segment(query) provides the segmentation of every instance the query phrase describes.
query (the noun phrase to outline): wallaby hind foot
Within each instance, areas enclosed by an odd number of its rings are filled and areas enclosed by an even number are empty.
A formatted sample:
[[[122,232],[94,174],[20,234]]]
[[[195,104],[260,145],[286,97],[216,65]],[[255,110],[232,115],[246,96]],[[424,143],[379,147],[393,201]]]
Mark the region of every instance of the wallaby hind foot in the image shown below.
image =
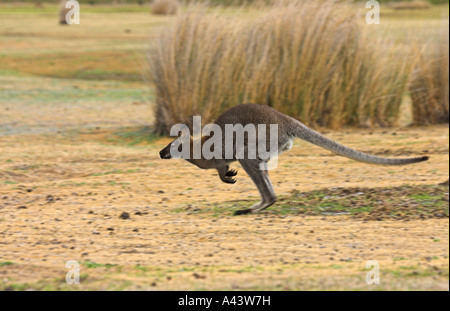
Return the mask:
[[[253,213],[257,213],[273,205],[276,201],[276,196],[269,178],[268,173],[267,166],[267,162],[262,162],[258,160],[245,160],[240,160],[241,165],[257,187],[261,197],[261,202],[255,204],[247,209],[235,211],[234,215],[241,215]]]

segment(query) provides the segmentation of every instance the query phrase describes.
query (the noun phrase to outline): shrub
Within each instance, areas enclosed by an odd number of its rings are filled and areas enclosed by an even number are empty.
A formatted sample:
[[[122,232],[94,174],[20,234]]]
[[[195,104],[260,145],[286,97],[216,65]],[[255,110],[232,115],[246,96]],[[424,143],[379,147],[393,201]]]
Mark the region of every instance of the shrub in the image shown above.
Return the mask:
[[[67,0],[62,0],[60,1],[59,12],[59,23],[62,25],[67,25],[66,16],[67,14],[70,10],[70,8],[66,8],[66,4]]]
[[[178,1],[174,0],[154,0],[151,5],[151,11],[153,14],[168,15],[176,14],[179,8],[179,4]]]
[[[413,100],[413,105],[414,119],[416,124],[449,123],[449,34],[448,23],[446,23],[441,40],[428,46],[420,56],[416,66],[411,85],[411,96]]]

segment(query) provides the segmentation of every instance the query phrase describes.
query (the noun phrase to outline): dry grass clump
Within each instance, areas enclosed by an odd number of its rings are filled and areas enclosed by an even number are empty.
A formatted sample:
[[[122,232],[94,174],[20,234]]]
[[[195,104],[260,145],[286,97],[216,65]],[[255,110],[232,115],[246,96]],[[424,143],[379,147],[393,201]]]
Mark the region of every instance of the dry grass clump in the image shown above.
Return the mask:
[[[67,0],[62,0],[60,1],[59,12],[59,23],[62,25],[67,25],[66,17],[67,13],[72,9],[70,8],[66,8],[66,4]]]
[[[224,110],[237,104],[250,102],[270,105],[282,112],[298,118],[307,124],[332,127],[343,125],[385,126],[393,124],[397,118],[401,99],[408,86],[410,67],[394,48],[383,42],[375,42],[368,37],[360,23],[364,22],[364,18],[356,15],[357,11],[339,1],[284,1],[264,10],[263,16],[256,18],[241,18],[218,13],[211,9],[203,10],[196,6],[179,16],[171,30],[163,34],[149,56],[151,77],[156,87],[156,130],[166,134],[172,125],[180,122],[189,123],[192,115],[201,115],[205,123],[213,121]]]
[[[172,15],[177,13],[179,9],[179,2],[176,0],[154,0],[151,4],[151,13],[153,14],[166,15]]]
[[[431,3],[427,1],[423,0],[414,0],[412,1],[401,1],[395,2],[391,4],[390,5],[391,8],[401,10],[413,10],[428,9],[432,7]]]
[[[449,34],[448,23],[446,23],[441,40],[428,46],[425,51],[421,54],[416,66],[411,86],[411,95],[413,102],[414,119],[416,124],[424,124],[449,123]]]

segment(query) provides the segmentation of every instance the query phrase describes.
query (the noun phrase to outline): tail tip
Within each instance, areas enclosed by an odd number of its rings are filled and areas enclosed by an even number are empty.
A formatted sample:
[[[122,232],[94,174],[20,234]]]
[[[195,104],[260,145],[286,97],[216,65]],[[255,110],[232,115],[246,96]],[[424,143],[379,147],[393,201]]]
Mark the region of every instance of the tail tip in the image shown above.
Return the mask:
[[[424,156],[419,159],[422,161],[426,161],[430,159],[430,157],[428,156]]]

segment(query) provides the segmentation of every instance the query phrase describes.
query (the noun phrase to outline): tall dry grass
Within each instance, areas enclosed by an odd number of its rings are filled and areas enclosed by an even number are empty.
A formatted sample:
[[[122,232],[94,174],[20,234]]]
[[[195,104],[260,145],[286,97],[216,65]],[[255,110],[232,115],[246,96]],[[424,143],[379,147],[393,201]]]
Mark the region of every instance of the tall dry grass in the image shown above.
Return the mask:
[[[59,7],[59,23],[62,25],[67,25],[66,16],[68,12],[69,12],[71,8],[66,8],[66,6],[67,0],[60,0]]]
[[[318,125],[335,128],[342,125],[387,126],[395,123],[403,95],[407,89],[412,66],[396,52],[395,47],[371,38],[361,25],[364,21],[364,16],[357,15],[357,11],[339,1],[284,1],[264,9],[264,13],[256,18],[242,18],[219,13],[211,9],[205,10],[198,6],[192,6],[177,18],[173,27],[162,35],[149,56],[150,72],[156,88],[156,130],[161,133],[167,132],[174,123],[189,123],[192,115],[201,115],[204,122],[210,122],[226,109],[241,103],[250,102],[269,105],[280,111],[295,117],[312,126]]]
[[[414,120],[416,124],[425,125],[423,124],[445,123],[449,123],[449,32],[448,23],[445,24],[441,40],[430,43],[427,47],[421,54],[416,66],[411,86],[411,95],[413,103]]]
[[[175,14],[178,12],[180,5],[178,1],[176,0],[154,0],[151,4],[151,12],[152,14],[165,15],[170,15]]]

